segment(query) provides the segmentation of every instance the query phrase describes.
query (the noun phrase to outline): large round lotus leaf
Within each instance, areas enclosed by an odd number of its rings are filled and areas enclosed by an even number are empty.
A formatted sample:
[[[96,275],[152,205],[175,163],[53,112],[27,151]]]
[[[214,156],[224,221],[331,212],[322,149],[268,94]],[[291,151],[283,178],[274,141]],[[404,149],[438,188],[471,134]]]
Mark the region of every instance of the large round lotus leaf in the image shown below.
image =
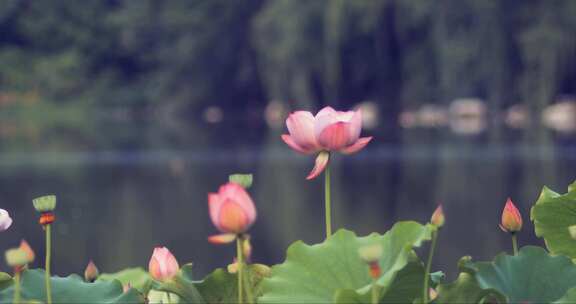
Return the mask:
[[[200,281],[194,281],[192,271],[192,264],[187,264],[182,267],[178,275],[170,281],[158,285],[155,289],[171,292],[178,295],[187,303],[237,303],[237,296],[238,292],[237,285],[237,274],[229,272],[223,269],[217,269]],[[268,275],[268,267],[260,264],[251,264],[246,270],[246,279],[245,284],[250,285],[254,297],[260,296],[261,292],[260,284],[263,278]]]
[[[422,263],[416,260],[414,260],[406,265],[398,274],[390,287],[382,292],[384,295],[379,299],[379,303],[409,303],[413,302],[415,298],[419,297],[422,291],[423,286],[424,268]],[[343,304],[362,303],[371,303],[371,294],[369,293],[355,290],[341,289],[336,292],[335,303]]]
[[[472,273],[481,289],[494,289],[507,297],[508,303],[551,303],[562,298],[570,288],[576,286],[576,267],[569,258],[562,256],[552,256],[540,247],[528,246],[521,249],[517,257],[503,254],[498,255],[493,262],[468,262],[463,267],[467,272]]]
[[[144,303],[145,299],[141,294],[134,289],[124,293],[121,282],[115,281],[99,281],[92,283],[85,283],[82,278],[77,275],[71,275],[67,277],[51,277],[52,297],[53,303]],[[42,269],[24,270],[21,277],[22,288],[21,293],[22,299],[28,301],[35,300],[45,302],[46,298],[44,281],[45,273]],[[11,303],[13,298],[13,285],[0,292],[0,302],[5,303]]]
[[[139,268],[133,268],[125,269],[121,271],[114,273],[104,273],[99,276],[98,280],[110,281],[114,280],[118,280],[124,285],[130,284],[131,287],[135,288],[143,294],[147,294],[152,284],[152,279],[148,272],[142,268],[138,267]]]
[[[576,224],[576,191],[574,190],[562,195],[544,187],[538,200],[531,210],[531,218],[534,222],[535,232],[538,237],[543,237],[547,247],[552,253],[566,255],[574,259],[576,258],[576,240],[573,240],[569,234],[568,227]]]
[[[472,274],[464,272],[462,272],[454,282],[439,285],[437,289],[438,297],[435,302],[440,304],[447,303],[452,303],[456,304],[465,303],[480,303],[484,300],[489,299],[496,299],[496,301],[492,301],[487,303],[505,303],[505,297],[495,290],[489,289],[482,289]]]
[[[433,227],[429,225],[424,226],[415,222],[400,222],[384,235],[374,233],[365,237],[358,237],[352,232],[345,230],[340,230],[322,243],[311,246],[299,241],[291,245],[288,250],[285,262],[272,268],[272,276],[263,281],[263,296],[259,299],[259,303],[330,303],[335,301],[337,297],[343,297],[342,292],[350,296],[350,290],[357,291],[361,297],[370,292],[371,280],[368,273],[368,267],[359,257],[358,249],[367,245],[381,244],[383,251],[379,263],[382,269],[382,275],[377,281],[384,297],[399,273],[413,258],[412,248],[421,245],[423,241],[430,239]],[[411,297],[418,297],[418,293]],[[412,284],[418,284],[417,280]]]

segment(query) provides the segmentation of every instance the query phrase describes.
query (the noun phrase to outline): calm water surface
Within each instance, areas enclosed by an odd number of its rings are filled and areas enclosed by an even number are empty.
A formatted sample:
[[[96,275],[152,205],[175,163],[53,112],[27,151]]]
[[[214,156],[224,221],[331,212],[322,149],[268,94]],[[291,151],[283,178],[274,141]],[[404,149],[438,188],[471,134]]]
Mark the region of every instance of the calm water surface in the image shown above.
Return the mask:
[[[208,236],[217,232],[208,218],[207,193],[216,190],[230,173],[249,172],[255,173],[255,183],[251,190],[259,212],[259,218],[251,231],[254,248],[253,261],[273,264],[283,261],[287,246],[296,239],[315,244],[322,240],[324,231],[322,179],[307,182],[304,178],[313,165],[313,159],[290,151],[279,139],[282,129],[244,132],[243,126],[187,128],[141,124],[103,124],[81,132],[66,129],[53,132],[44,137],[5,137],[0,140],[0,206],[10,210],[15,221],[10,231],[0,235],[2,248],[16,245],[19,239],[26,238],[37,251],[37,256],[43,256],[42,231],[31,203],[31,198],[54,192],[58,197],[57,220],[55,228],[54,271],[59,274],[81,273],[90,258],[105,272],[117,271],[125,267],[146,266],[154,245],[168,246],[181,262],[193,262],[199,275],[232,262],[235,246],[214,246],[205,241]],[[544,140],[531,141],[516,133],[484,134],[466,137],[454,135],[444,130],[395,130],[391,136],[368,132],[377,138],[364,151],[352,156],[333,158],[334,227],[352,229],[362,235],[373,231],[384,232],[397,220],[426,221],[439,201],[444,204],[448,220],[439,240],[440,251],[435,266],[454,274],[458,258],[466,254],[483,260],[503,250],[510,250],[509,237],[498,229],[499,215],[507,197],[511,196],[523,213],[526,227],[519,237],[521,243],[543,244],[533,234],[533,228],[528,219],[529,210],[544,183],[561,192],[576,176],[576,147],[571,139],[548,134]]]

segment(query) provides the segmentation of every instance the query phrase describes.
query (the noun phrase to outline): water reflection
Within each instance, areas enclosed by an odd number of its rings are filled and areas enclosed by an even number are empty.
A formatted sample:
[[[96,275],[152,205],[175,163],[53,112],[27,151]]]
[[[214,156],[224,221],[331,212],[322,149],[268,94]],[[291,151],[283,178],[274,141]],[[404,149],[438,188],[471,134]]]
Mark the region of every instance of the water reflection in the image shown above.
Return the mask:
[[[2,234],[1,245],[8,248],[24,236],[42,256],[42,236],[31,202],[33,197],[52,192],[59,196],[58,221],[55,227],[55,273],[81,272],[89,259],[93,259],[104,273],[129,266],[146,265],[154,245],[166,245],[182,261],[194,261],[199,274],[227,265],[234,255],[234,248],[218,247],[208,243],[205,238],[215,232],[209,220],[206,193],[217,189],[231,172],[255,172],[255,183],[252,190],[260,216],[253,230],[254,262],[281,263],[287,245],[299,238],[312,244],[323,239],[322,181],[304,181],[313,160],[290,152],[279,139],[287,109],[278,102],[261,111],[264,128],[247,121],[229,121],[225,112],[200,115],[213,117],[188,124],[175,122],[156,124],[136,120],[92,122],[85,130],[60,128],[35,137],[3,136],[0,157],[0,200],[3,208],[11,209],[15,221],[10,233]],[[373,127],[366,135],[374,135],[377,139],[361,153],[350,157],[334,159],[334,192],[335,226],[353,229],[361,234],[388,229],[395,220],[427,220],[438,202],[443,202],[448,221],[439,242],[441,250],[436,266],[454,272],[459,256],[471,254],[480,259],[487,258],[504,249],[510,250],[509,238],[498,229],[499,216],[507,197],[513,197],[528,223],[528,211],[544,183],[562,191],[574,178],[576,147],[572,137],[555,137],[550,133],[547,142],[527,142],[517,130],[478,122],[488,120],[486,112],[478,103],[468,100],[446,107],[428,105],[400,117],[403,127],[396,130],[398,142],[382,137],[377,115]],[[536,242],[531,225],[526,225],[526,232],[520,235],[520,243]],[[495,128],[499,128],[499,140],[488,135]],[[553,115],[566,115],[567,109],[552,111]],[[361,107],[372,108],[372,103],[361,103]],[[215,124],[214,117],[222,120]]]

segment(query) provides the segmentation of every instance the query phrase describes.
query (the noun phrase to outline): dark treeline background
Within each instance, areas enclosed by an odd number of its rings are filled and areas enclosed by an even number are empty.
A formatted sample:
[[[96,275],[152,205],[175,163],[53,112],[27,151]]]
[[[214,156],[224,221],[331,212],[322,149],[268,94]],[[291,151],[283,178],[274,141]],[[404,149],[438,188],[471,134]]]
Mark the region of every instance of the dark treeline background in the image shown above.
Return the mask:
[[[201,274],[230,261],[233,249],[209,246],[204,238],[215,232],[207,217],[206,192],[216,190],[230,172],[249,171],[257,174],[253,192],[261,215],[254,229],[255,259],[269,263],[280,263],[287,245],[298,238],[313,243],[322,239],[321,183],[302,180],[313,160],[293,154],[279,139],[287,111],[298,109],[316,110],[327,104],[344,110],[367,100],[376,106],[377,125],[364,133],[376,137],[371,146],[354,157],[336,159],[336,224],[364,232],[385,230],[396,219],[426,220],[437,202],[444,202],[449,217],[438,265],[453,270],[458,257],[472,253],[480,259],[509,248],[508,239],[497,230],[498,216],[507,196],[516,200],[526,218],[526,241],[536,242],[528,218],[529,208],[544,183],[563,190],[574,177],[573,136],[559,135],[534,122],[522,130],[505,129],[497,119],[512,105],[523,104],[531,121],[539,121],[542,111],[559,97],[576,95],[576,0],[558,0],[196,0],[192,1],[122,0],[6,0],[0,1],[0,206],[15,213],[14,228],[2,236],[5,248],[25,236],[41,254],[42,242],[30,201],[33,197],[54,191],[60,198],[55,272],[81,271],[90,256],[105,272],[146,263],[154,245],[167,244],[182,261],[194,260]],[[429,104],[447,107],[455,98],[474,97],[484,99],[491,127],[474,136],[462,137],[438,128],[406,130],[398,125],[399,112]],[[273,124],[265,119],[271,104],[280,109]]]

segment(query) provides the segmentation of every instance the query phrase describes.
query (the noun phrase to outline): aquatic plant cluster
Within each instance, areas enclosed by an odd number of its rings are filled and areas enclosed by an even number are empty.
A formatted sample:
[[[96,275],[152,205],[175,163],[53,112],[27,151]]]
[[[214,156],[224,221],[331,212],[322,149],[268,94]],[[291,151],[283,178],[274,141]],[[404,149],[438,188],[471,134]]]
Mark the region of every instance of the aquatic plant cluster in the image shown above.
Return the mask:
[[[372,137],[361,137],[362,117],[360,110],[343,112],[327,107],[314,114],[304,111],[296,111],[287,118],[286,123],[289,133],[281,136],[284,142],[296,152],[315,156],[315,163],[307,179],[324,175],[326,239],[319,244],[308,245],[298,240],[288,248],[285,262],[274,266],[252,263],[251,258],[253,249],[250,240],[249,230],[256,222],[258,215],[256,205],[249,193],[254,177],[249,174],[233,174],[216,192],[207,194],[210,219],[218,232],[206,238],[213,245],[236,244],[236,256],[226,268],[217,269],[202,279],[194,277],[192,263],[181,265],[167,247],[154,248],[147,268],[129,268],[116,273],[100,273],[96,264],[90,260],[82,277],[74,274],[67,277],[52,276],[50,272],[51,260],[51,227],[56,224],[56,195],[46,195],[33,200],[46,241],[44,268],[29,268],[36,257],[34,251],[24,239],[19,246],[5,251],[5,259],[12,273],[0,272],[0,303],[288,303],[576,303],[576,228],[576,183],[569,186],[566,194],[557,193],[545,187],[529,213],[537,236],[545,240],[546,248],[531,246],[519,247],[517,237],[523,226],[523,217],[510,198],[505,202],[499,226],[502,231],[510,235],[512,254],[501,253],[491,261],[473,261],[469,255],[458,260],[459,274],[455,280],[449,282],[441,271],[431,269],[437,241],[448,218],[440,204],[433,212],[428,223],[423,224],[413,221],[396,222],[387,232],[360,236],[343,228],[332,234],[331,209],[330,160],[332,153],[352,154],[360,151],[371,141]],[[0,231],[8,231],[13,222],[8,211],[0,209]],[[421,249],[428,241],[427,252]]]

